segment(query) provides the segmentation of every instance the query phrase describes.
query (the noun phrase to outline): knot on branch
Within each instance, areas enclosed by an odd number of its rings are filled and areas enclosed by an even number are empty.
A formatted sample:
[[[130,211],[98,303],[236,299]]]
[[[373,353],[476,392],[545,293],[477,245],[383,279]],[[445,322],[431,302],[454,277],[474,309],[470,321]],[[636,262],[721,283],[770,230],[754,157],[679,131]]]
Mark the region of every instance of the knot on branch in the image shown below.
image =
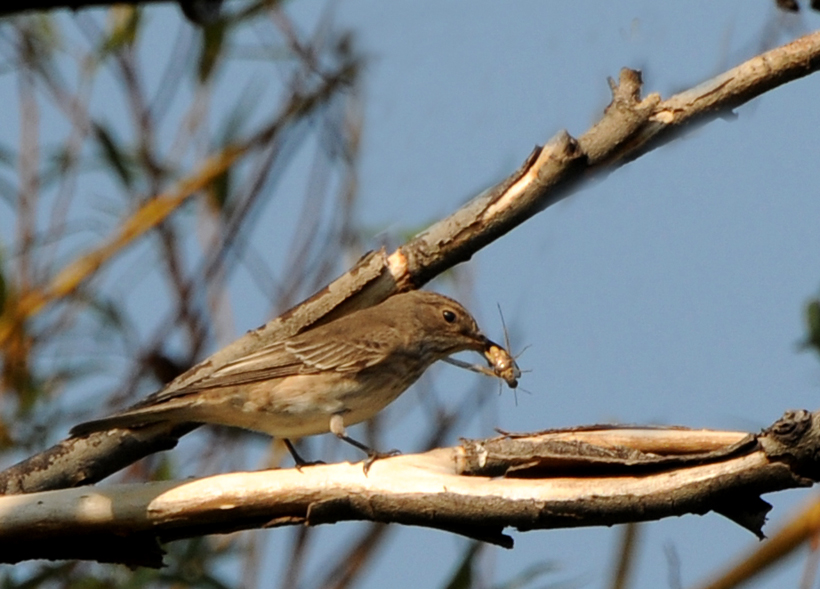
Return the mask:
[[[765,433],[770,433],[782,443],[792,445],[798,443],[800,439],[812,425],[812,414],[806,410],[791,410],[784,413],[784,415],[773,424]]]
[[[578,140],[586,155],[590,165],[605,165],[625,156],[642,141],[641,130],[647,125],[661,100],[660,95],[654,93],[641,100],[642,77],[640,71],[622,68],[617,84],[611,77],[609,83],[612,93],[612,100],[605,110],[602,119]]]
[[[770,460],[781,460],[788,463],[795,473],[815,481],[820,480],[820,412],[810,412],[806,410],[789,410],[771,426],[762,432],[760,439],[761,444]]]
[[[618,83],[609,76],[608,81],[612,94],[612,101],[605,111],[608,111],[615,106],[622,105],[634,106],[640,103],[640,92],[643,84],[642,77],[642,73],[638,70],[634,70],[627,68],[622,68],[620,74]]]

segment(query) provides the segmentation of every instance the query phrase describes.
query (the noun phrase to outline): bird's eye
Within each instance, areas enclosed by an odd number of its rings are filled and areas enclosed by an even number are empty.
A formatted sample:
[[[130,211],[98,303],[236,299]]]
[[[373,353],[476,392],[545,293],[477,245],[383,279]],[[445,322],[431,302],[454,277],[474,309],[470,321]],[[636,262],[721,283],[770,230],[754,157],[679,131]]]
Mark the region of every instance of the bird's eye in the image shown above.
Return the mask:
[[[456,315],[453,311],[449,310],[444,310],[442,314],[444,319],[447,323],[454,323],[456,319]]]

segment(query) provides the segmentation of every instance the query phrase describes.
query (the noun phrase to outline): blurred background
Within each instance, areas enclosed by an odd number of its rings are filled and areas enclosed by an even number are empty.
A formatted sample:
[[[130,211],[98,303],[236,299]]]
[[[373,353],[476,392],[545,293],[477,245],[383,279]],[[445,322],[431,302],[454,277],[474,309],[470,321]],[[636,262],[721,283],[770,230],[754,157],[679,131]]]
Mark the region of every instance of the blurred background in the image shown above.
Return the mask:
[[[373,248],[393,248],[515,170],[533,149],[563,128],[577,137],[599,118],[610,98],[607,80],[625,66],[642,70],[646,90],[667,97],[819,26],[818,13],[780,11],[773,2],[462,2],[266,2],[234,0],[192,22],[175,3],[10,15],[0,20],[0,318],[3,338],[0,410],[0,466],[7,466],[64,438],[72,425],[133,403],[194,363],[313,293]],[[522,431],[605,422],[678,425],[757,432],[792,408],[817,409],[820,374],[811,312],[820,287],[820,112],[817,74],[774,90],[725,118],[706,125],[595,182],[540,214],[427,286],[463,301],[493,340],[505,337],[499,307],[524,374],[516,394],[488,379],[448,365],[437,366],[376,420],[351,430],[354,437],[407,452],[493,434],[493,428]],[[385,587],[610,587],[623,528],[514,532],[515,550],[507,551],[427,529],[344,523],[332,526],[256,531],[168,544],[167,568],[159,572],[83,563],[32,563],[0,568],[1,586]],[[644,524],[637,528],[629,587],[685,587],[701,581],[759,544],[749,532],[713,513]],[[292,465],[280,447],[261,435],[209,427],[184,438],[177,450],[145,459],[102,484]],[[814,586],[816,560],[806,546],[752,584],[755,588]],[[150,229],[140,204],[186,184],[194,187],[160,226]],[[818,497],[811,489],[771,495],[770,532]],[[329,435],[302,441],[308,457],[333,461],[362,458]],[[99,252],[100,264],[81,269],[69,265],[88,252]],[[131,241],[112,239],[127,222],[139,234]],[[227,152],[231,167],[205,158]],[[185,2],[189,15],[210,6]]]

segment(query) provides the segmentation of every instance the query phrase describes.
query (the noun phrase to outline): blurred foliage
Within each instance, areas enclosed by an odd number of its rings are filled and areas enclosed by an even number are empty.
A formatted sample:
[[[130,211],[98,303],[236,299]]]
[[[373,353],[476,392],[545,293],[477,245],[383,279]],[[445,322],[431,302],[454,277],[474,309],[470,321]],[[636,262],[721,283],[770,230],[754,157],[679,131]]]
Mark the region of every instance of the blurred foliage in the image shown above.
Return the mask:
[[[0,459],[7,465],[62,438],[73,423],[125,404],[162,385],[240,331],[230,321],[233,296],[243,304],[252,296],[265,302],[271,316],[345,269],[347,259],[362,254],[350,209],[359,133],[358,74],[362,62],[348,36],[322,24],[313,36],[296,37],[296,29],[274,1],[247,1],[234,3],[208,23],[192,25],[175,8],[122,6],[101,10],[24,15],[0,21],[0,91],[19,99],[4,106],[18,109],[19,130],[4,134],[0,157],[0,319]],[[1,570],[1,587],[133,587],[172,585],[222,588],[241,585],[242,580],[226,581],[224,567],[256,567],[254,534],[171,542],[162,572],[82,563],[34,563]],[[219,435],[224,443],[147,459],[119,473],[119,480],[166,479],[248,466],[259,446],[240,433],[203,432],[201,436]],[[292,230],[276,245],[294,249],[295,266],[282,272],[283,259],[257,255],[255,242],[270,243],[258,218],[278,208],[292,216],[319,203],[322,210],[320,222],[309,237]],[[315,146],[318,173],[334,181],[308,186],[306,195],[277,193],[278,182],[306,143]],[[232,287],[233,273],[251,273],[258,291]]]
[[[466,546],[461,559],[452,575],[443,586],[446,589],[469,589],[477,587],[491,587],[495,589],[526,589],[532,586],[568,589],[582,587],[585,583],[579,580],[559,581],[554,581],[544,585],[534,585],[538,582],[542,582],[544,577],[548,575],[554,575],[558,570],[558,566],[549,562],[536,563],[530,566],[526,567],[512,578],[494,585],[489,585],[482,577],[481,571],[476,570],[480,567],[482,554],[488,545],[478,542],[470,542]]]
[[[104,37],[99,52],[99,57],[102,61],[106,55],[115,54],[119,51],[133,46],[138,37],[141,22],[142,10],[136,6],[122,4],[112,6],[108,11],[110,33]]]
[[[226,40],[228,23],[230,21],[224,20],[220,20],[212,24],[207,25],[202,28],[202,32],[201,53],[199,59],[198,75],[200,83],[206,83],[214,72],[220,58],[223,54],[223,44]]]
[[[113,132],[104,124],[94,124],[94,131],[100,150],[102,159],[110,170],[122,183],[124,188],[128,189],[132,187],[136,172],[136,162],[121,150],[121,142],[115,139]]]
[[[471,542],[465,551],[461,561],[451,578],[444,587],[447,589],[468,589],[474,585],[474,568],[476,564],[477,557],[482,546],[482,543],[476,542]]]
[[[807,331],[807,337],[803,344],[804,347],[811,348],[820,355],[820,299],[815,299],[806,304],[805,318]]]

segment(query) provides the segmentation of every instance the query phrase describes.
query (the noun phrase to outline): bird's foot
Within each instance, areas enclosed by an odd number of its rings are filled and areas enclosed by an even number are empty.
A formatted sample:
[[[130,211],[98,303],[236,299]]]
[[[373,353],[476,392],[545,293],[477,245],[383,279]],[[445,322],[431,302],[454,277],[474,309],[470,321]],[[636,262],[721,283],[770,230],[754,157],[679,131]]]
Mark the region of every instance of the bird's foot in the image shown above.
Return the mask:
[[[296,469],[301,472],[302,468],[309,466],[322,465],[326,464],[325,462],[320,460],[314,461],[309,461],[304,459],[296,450],[293,444],[287,439],[283,439],[284,443],[291,454],[294,460]]]
[[[365,475],[367,475],[370,468],[376,460],[393,457],[401,455],[401,451],[394,449],[387,452],[379,452],[369,448],[368,452],[368,456],[363,462],[363,470]]]

